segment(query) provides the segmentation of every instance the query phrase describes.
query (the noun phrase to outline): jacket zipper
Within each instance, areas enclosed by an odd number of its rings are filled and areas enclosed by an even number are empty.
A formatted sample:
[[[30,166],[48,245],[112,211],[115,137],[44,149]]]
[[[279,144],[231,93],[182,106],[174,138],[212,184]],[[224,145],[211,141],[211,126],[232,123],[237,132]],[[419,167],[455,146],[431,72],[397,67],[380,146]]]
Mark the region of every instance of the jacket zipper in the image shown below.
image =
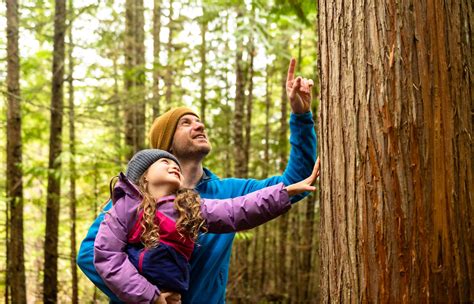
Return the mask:
[[[148,249],[144,249],[140,252],[138,264],[138,268],[140,273],[143,273],[142,268],[145,255],[145,254],[147,250]]]

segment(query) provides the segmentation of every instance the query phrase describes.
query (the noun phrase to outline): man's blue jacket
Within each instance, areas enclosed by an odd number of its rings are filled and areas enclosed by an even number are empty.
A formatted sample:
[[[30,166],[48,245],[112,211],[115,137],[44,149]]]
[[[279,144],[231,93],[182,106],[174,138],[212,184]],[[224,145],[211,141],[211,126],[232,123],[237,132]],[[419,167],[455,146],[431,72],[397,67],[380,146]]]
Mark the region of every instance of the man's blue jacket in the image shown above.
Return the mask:
[[[311,112],[301,114],[290,114],[290,142],[291,146],[290,155],[287,167],[281,176],[274,176],[263,180],[231,178],[221,179],[205,168],[205,174],[196,188],[202,198],[222,199],[236,197],[282,182],[286,185],[292,184],[308,177],[312,172],[315,162],[317,141]],[[232,243],[234,239],[235,233],[221,234],[206,233],[199,236],[191,260],[191,278],[188,292],[182,295],[182,303],[225,303],[225,296]],[[77,264],[90,280],[114,302],[120,302],[105,284],[94,268],[94,241],[101,223],[104,218],[104,213],[101,213],[91,226],[81,245],[77,260]],[[305,194],[292,197],[293,203],[302,199]],[[111,208],[111,202],[104,208],[104,212]]]

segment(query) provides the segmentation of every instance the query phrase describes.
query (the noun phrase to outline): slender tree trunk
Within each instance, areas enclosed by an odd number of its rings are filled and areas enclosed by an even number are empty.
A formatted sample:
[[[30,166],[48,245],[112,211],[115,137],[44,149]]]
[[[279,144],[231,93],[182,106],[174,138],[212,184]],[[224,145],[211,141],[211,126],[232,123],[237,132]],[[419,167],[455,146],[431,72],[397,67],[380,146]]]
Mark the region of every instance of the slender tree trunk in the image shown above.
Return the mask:
[[[251,143],[251,133],[252,125],[251,127],[252,119],[253,97],[253,89],[254,83],[253,85],[254,69],[254,59],[256,51],[253,37],[250,37],[249,70],[249,76],[248,81],[249,81],[247,102],[246,109],[245,132],[244,152],[245,154],[246,165],[244,169],[244,175],[247,176],[249,175],[249,170]]]
[[[231,156],[232,154],[231,140],[232,112],[231,108],[229,104],[230,100],[230,92],[229,69],[227,64],[224,70],[225,74],[225,100],[226,104],[225,109],[225,115],[226,119],[224,136],[225,150],[225,160],[224,167],[225,177],[230,177],[232,174]],[[223,26],[228,32],[229,28],[229,24],[228,15],[224,18],[224,24]],[[225,52],[228,53],[230,48],[229,45],[229,39],[227,39],[225,43]]]
[[[280,151],[280,171],[282,172],[286,169],[288,150],[288,102],[286,92],[286,79],[287,75],[285,69],[282,68],[281,81],[281,87],[282,91],[281,96],[281,110],[279,142]],[[287,259],[288,261],[287,255],[289,220],[289,214],[285,214],[280,217],[279,222],[279,229],[280,237],[278,246],[279,248],[279,263],[278,267],[279,281],[280,285],[277,285],[281,293],[286,294],[288,287]]]
[[[10,225],[10,207],[8,203],[5,209],[5,237],[6,235],[5,244],[6,249],[5,266],[6,269],[5,274],[5,291],[4,295],[5,303],[9,303],[11,286],[10,281],[10,272],[8,271],[10,268]]]
[[[237,39],[236,62],[236,85],[234,119],[234,150],[235,160],[234,175],[237,177],[245,177],[245,170],[246,162],[244,149],[241,148],[244,147],[243,129],[244,125],[244,111],[245,95],[244,72],[242,56],[243,56],[243,44],[242,37],[238,36]],[[240,10],[237,15],[237,21],[239,25],[243,17],[242,13]]]
[[[10,212],[10,218],[6,218],[10,225],[7,237],[8,282],[7,291],[9,287],[11,291],[11,301],[14,303],[26,303],[25,269],[24,264],[23,216],[23,174],[21,166],[22,162],[21,111],[20,84],[19,85],[20,73],[19,50],[18,45],[19,31],[18,2],[15,0],[7,0],[7,100],[8,104],[7,115],[7,183],[6,189]]]
[[[57,276],[58,248],[58,233],[60,202],[60,175],[61,161],[59,157],[62,151],[63,105],[64,60],[65,54],[66,11],[66,0],[56,0],[55,5],[54,34],[52,80],[51,115],[48,175],[47,198],[46,227],[44,250],[44,262],[43,303],[56,303],[58,290],[57,286],[58,282]]]
[[[72,303],[77,304],[78,302],[78,280],[76,260],[77,253],[76,244],[76,206],[77,202],[76,195],[76,171],[75,156],[76,152],[75,143],[75,122],[74,89],[73,77],[74,65],[73,53],[74,45],[72,31],[73,24],[72,24],[74,8],[73,5],[73,0],[69,0],[68,3],[69,19],[68,38],[68,62],[69,66],[68,73],[68,80],[69,92],[68,96],[69,116],[69,144],[70,158],[69,162],[70,172],[70,177],[69,181],[70,187],[69,196],[70,236],[70,258],[72,281]]]
[[[153,113],[153,119],[159,116],[161,111],[160,104],[160,95],[159,84],[161,76],[160,71],[161,66],[160,63],[160,57],[161,43],[160,39],[161,27],[161,0],[154,0],[153,21],[153,63],[154,61],[153,69],[153,107],[152,105]]]
[[[271,97],[272,91],[270,77],[270,69],[269,65],[266,66],[265,81],[266,92],[265,97],[265,136],[264,157],[264,161],[263,178],[268,177],[270,170],[270,110],[272,105],[271,101]],[[262,246],[260,261],[261,261],[261,270],[260,281],[258,285],[259,289],[262,293],[265,293],[265,287],[267,268],[267,243],[269,236],[267,230],[268,225],[263,225]]]
[[[280,164],[280,171],[283,172],[286,167],[288,159],[288,101],[286,91],[286,85],[287,71],[282,67],[281,82],[281,87],[282,91],[281,96],[281,113],[280,122],[279,145],[280,149],[279,150],[280,156],[279,154]]]
[[[203,20],[200,24],[201,34],[201,45],[199,51],[201,63],[200,78],[200,103],[201,107],[200,116],[201,121],[205,124],[206,122],[206,109],[207,105],[206,94],[206,71],[207,67],[206,54],[206,39],[207,25],[207,21]]]
[[[122,99],[119,93],[119,83],[118,60],[118,56],[114,55],[112,58],[113,64],[113,74],[114,84],[113,88],[114,96],[114,102],[113,109],[114,117],[121,117],[121,111]],[[123,134],[122,123],[117,120],[114,124],[114,137],[113,141],[115,148],[116,154],[114,161],[117,166],[120,166],[124,157],[123,153],[121,152],[123,148],[122,143],[122,138]]]
[[[145,144],[145,97],[144,93],[145,89],[145,57],[144,34],[144,11],[143,0],[126,0],[126,22],[125,45],[125,88],[127,92],[128,100],[126,101],[125,114],[125,142],[129,149],[129,158],[136,152],[144,148]]]
[[[473,183],[472,113],[474,109],[472,30],[474,26],[473,1],[380,1],[363,3],[336,1],[319,3],[321,90],[322,103],[320,121],[322,169],[321,184],[322,300],[326,302],[474,302],[474,234],[472,230],[474,215],[472,192]]]
[[[173,71],[172,63],[173,51],[173,32],[174,34],[173,27],[173,0],[169,0],[169,7],[168,26],[169,32],[167,44],[166,48],[167,50],[167,64],[165,78],[166,94],[165,92],[166,107],[170,109],[172,101]]]

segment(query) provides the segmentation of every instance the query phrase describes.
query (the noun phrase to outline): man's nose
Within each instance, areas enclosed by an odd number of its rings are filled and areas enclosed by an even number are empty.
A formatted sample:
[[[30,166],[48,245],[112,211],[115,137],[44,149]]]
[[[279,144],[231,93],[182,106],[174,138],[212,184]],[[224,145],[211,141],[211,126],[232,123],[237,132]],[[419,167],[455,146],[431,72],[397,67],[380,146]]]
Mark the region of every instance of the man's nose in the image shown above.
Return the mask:
[[[204,131],[205,128],[203,123],[199,121],[197,121],[193,123],[193,129],[195,130]]]

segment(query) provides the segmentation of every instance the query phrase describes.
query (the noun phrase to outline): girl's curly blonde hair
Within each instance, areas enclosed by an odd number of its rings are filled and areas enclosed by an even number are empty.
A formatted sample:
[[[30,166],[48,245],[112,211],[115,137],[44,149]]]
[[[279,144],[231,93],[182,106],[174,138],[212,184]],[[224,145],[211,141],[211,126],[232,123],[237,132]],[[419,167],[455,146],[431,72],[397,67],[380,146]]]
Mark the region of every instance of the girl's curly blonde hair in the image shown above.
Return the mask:
[[[176,227],[178,231],[182,236],[189,237],[193,240],[196,240],[199,232],[203,232],[207,231],[204,220],[201,213],[201,199],[199,195],[194,189],[178,189],[174,202],[174,206],[178,213],[178,218],[176,222]],[[143,198],[141,203],[138,208],[138,212],[143,211],[143,216],[140,223],[143,230],[141,240],[146,248],[152,248],[159,245],[159,228],[156,217],[156,201],[151,195],[148,190],[148,184],[145,179],[146,171],[140,178],[138,182],[138,186]]]

